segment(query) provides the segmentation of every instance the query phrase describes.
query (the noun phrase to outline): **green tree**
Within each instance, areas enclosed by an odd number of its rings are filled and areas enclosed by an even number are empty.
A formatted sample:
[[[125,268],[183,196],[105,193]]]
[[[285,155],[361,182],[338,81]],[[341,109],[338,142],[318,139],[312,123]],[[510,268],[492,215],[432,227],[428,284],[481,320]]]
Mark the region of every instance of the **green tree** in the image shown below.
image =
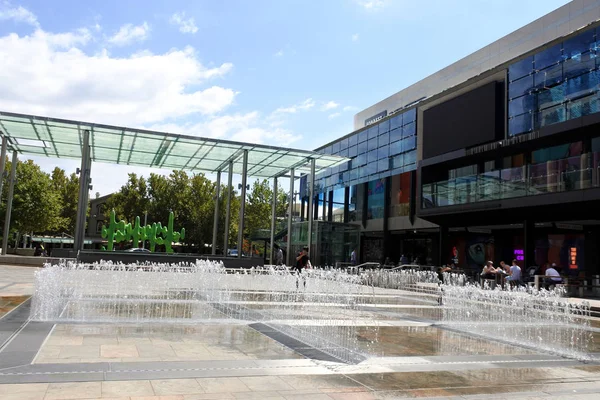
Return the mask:
[[[63,232],[73,234],[75,230],[77,208],[78,204],[79,186],[79,177],[74,173],[67,177],[64,170],[58,167],[57,167],[52,171],[51,178],[53,188],[57,195],[61,203],[60,222],[55,231],[51,233],[59,234]]]
[[[146,211],[148,211],[150,200],[148,192],[148,186],[145,178],[139,177],[134,173],[129,173],[127,183],[121,187],[120,191],[116,193],[107,200],[105,211],[105,216],[108,217],[114,208],[118,220],[124,220],[128,222],[133,222],[138,215],[142,218],[142,223]]]
[[[61,200],[53,185],[50,175],[41,171],[40,167],[30,160],[24,162],[18,161],[16,172],[16,180],[12,205],[11,230],[23,233],[46,233],[56,231],[64,221],[61,215],[62,209]],[[9,187],[8,177],[4,177],[3,198],[7,199]],[[2,204],[1,216],[4,220],[6,205],[6,199]],[[6,170],[10,171],[12,162],[6,161]]]

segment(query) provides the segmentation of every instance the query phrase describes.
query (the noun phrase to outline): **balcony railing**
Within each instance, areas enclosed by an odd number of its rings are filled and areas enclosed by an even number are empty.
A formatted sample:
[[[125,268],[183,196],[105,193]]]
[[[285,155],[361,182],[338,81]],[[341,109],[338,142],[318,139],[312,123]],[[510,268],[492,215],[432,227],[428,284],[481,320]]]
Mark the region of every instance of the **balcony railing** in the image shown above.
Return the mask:
[[[519,167],[493,171],[423,185],[422,196],[422,208],[430,208],[457,205],[527,196],[532,196],[549,193],[570,191],[596,187],[600,187],[600,153],[588,153],[578,156]]]

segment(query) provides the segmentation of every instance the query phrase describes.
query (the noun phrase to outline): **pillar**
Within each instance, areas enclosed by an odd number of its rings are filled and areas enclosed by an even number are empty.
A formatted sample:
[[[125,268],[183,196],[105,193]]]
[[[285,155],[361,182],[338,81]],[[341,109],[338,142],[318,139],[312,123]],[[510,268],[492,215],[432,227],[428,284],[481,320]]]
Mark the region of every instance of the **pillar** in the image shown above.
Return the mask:
[[[273,181],[273,185],[272,208],[271,219],[270,242],[270,264],[274,264],[273,254],[274,250],[274,242],[276,222],[276,217],[277,195],[277,190],[278,186],[277,181],[278,181],[276,176]]]
[[[10,232],[10,224],[12,209],[12,204],[14,192],[14,188],[16,179],[16,169],[18,161],[18,153],[15,151],[13,151],[11,170],[9,180],[9,190],[6,205],[5,221],[4,225],[2,245],[2,255],[7,255],[8,240]]]
[[[308,243],[309,251],[310,253],[312,242],[313,218],[314,216],[313,207],[314,203],[315,171],[315,158],[310,160],[311,171],[310,173],[309,194],[308,230],[308,239],[307,237]]]
[[[344,207],[343,222],[348,224],[349,220],[349,214],[350,194],[350,187],[345,187],[344,192]]]
[[[333,220],[333,205],[334,195],[334,191],[329,191],[328,194],[327,213],[327,221],[332,222]]]
[[[82,156],[79,180],[79,192],[77,212],[75,228],[74,245],[75,254],[84,248],[85,229],[89,190],[91,165],[89,139],[90,132],[85,129],[82,133],[83,144],[82,147]]]
[[[6,156],[7,150],[7,137],[3,135],[2,140],[2,144],[0,156],[0,204],[1,202],[1,196],[3,184],[3,177],[4,173]]]
[[[293,167],[290,171],[290,180],[289,197],[289,201],[290,209],[288,213],[287,228],[287,240],[286,261],[286,265],[292,265],[292,251],[291,247],[292,229],[293,210],[294,190],[295,171]]]
[[[248,150],[244,150],[243,153],[242,181],[241,185],[241,189],[239,225],[238,238],[237,248],[238,252],[238,258],[242,258],[243,244],[244,216],[245,211],[246,193],[247,177],[248,155]]]
[[[230,219],[230,215],[231,197],[233,189],[232,188],[233,162],[231,160],[229,163],[228,175],[227,194],[227,200],[225,221],[224,234],[224,256],[228,256],[229,244],[229,235]]]
[[[448,227],[444,226],[440,226],[439,235],[438,266],[442,266],[449,262],[449,258],[448,243],[449,235],[449,231]]]
[[[221,171],[217,171],[216,188],[216,193],[214,213],[213,229],[212,244],[212,252],[211,250],[212,255],[216,255],[218,230],[219,212],[220,188],[221,175]]]

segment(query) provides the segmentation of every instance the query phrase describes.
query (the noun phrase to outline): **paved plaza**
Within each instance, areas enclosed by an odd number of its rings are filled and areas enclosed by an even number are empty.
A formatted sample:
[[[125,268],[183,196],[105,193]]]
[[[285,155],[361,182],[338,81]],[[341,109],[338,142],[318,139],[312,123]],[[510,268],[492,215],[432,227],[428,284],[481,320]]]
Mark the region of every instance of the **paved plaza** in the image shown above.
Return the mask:
[[[405,293],[402,304],[392,303],[393,291],[388,290],[375,293],[381,300],[378,307],[369,307],[362,311],[363,320],[352,331],[367,352],[376,356],[354,364],[340,362],[303,343],[263,325],[232,319],[203,324],[49,323],[28,321],[35,268],[0,266],[0,400],[100,399],[159,400],[227,399],[314,399],[479,398],[534,399],[542,398],[597,399],[600,392],[600,365],[592,362],[585,363],[494,340],[453,331],[436,323],[437,305],[420,304]],[[594,320],[590,327],[596,334],[590,352],[600,353],[600,324]]]

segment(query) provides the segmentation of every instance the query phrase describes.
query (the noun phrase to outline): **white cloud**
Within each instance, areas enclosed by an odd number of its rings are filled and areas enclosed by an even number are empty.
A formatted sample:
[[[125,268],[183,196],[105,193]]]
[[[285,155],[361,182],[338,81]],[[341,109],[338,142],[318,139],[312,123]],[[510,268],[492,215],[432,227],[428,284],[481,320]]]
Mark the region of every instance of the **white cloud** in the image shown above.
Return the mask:
[[[321,107],[322,112],[323,111],[326,111],[336,109],[338,106],[339,108],[339,103],[337,103],[334,101],[330,101],[326,103]]]
[[[246,113],[211,117],[207,121],[203,121],[198,123],[178,124],[173,123],[167,124],[157,124],[150,126],[150,129],[168,132],[176,132],[182,134],[212,138],[225,138],[231,140],[254,143],[264,143],[283,146],[288,146],[292,143],[302,138],[301,137],[284,128],[267,124],[258,111],[253,111]]]
[[[314,107],[316,103],[315,102],[312,98],[308,98],[302,102],[292,106],[288,107],[283,107],[279,108],[274,111],[275,114],[282,113],[286,113],[293,114],[298,112],[299,111],[305,111],[310,109]]]
[[[385,6],[385,0],[356,0],[357,4],[368,10],[373,10],[377,9],[382,8]]]
[[[198,31],[198,27],[196,26],[194,18],[192,17],[186,19],[186,12],[181,12],[179,13],[174,13],[170,19],[170,23],[178,26],[181,33],[189,33],[194,34]]]
[[[146,21],[142,25],[135,26],[132,24],[126,24],[120,27],[119,31],[114,34],[113,36],[108,39],[108,42],[116,46],[123,46],[128,45],[132,43],[146,40],[148,37],[150,32],[150,28]]]
[[[359,35],[357,32],[355,35],[354,33],[351,37],[352,41],[358,41],[359,37]]]
[[[282,50],[280,50],[273,55],[276,57],[282,57],[284,55],[284,51]]]
[[[328,116],[328,119],[333,119],[338,117],[342,114],[339,112],[335,112],[337,113],[333,113]]]
[[[93,56],[86,54],[78,47],[90,39],[90,33],[84,30],[73,33],[54,34],[38,30],[33,35],[21,37],[14,33],[0,38],[0,58],[3,62],[0,72],[0,109],[13,112],[46,115],[62,118],[135,126],[191,115],[208,115],[222,111],[233,103],[236,93],[233,89],[216,86],[201,89],[197,86],[212,78],[224,76],[233,68],[228,62],[210,69],[199,62],[193,49],[173,50],[163,54],[140,53],[127,57],[113,58],[105,51]]]
[[[356,111],[358,110],[358,107],[352,106],[346,106],[341,109],[345,112]]]
[[[34,27],[39,28],[39,23],[35,14],[34,14],[25,8],[21,6],[16,7],[12,7],[9,2],[0,2],[0,21],[5,20],[11,20],[16,22],[28,24]]]

